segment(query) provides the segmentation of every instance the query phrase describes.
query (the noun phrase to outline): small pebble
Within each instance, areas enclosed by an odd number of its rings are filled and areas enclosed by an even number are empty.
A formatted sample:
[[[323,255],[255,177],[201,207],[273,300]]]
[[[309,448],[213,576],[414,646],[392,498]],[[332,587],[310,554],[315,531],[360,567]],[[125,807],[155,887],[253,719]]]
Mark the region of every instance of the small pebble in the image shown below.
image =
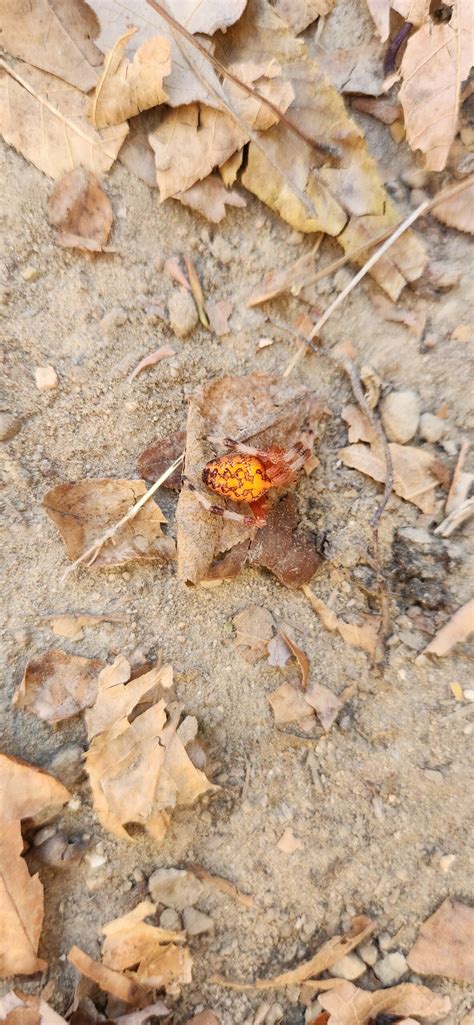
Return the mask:
[[[429,173],[424,169],[415,167],[411,167],[402,172],[401,177],[402,181],[411,189],[422,189],[429,183]]]
[[[470,702],[474,702],[474,689],[464,689],[464,699]]]
[[[17,435],[21,428],[21,420],[17,419],[13,414],[6,412],[0,412],[0,441],[6,441]]]
[[[165,908],[160,916],[160,926],[165,929],[170,930],[180,931],[182,927],[181,919],[177,913],[173,908]]]
[[[190,334],[196,326],[198,322],[198,316],[195,304],[189,292],[181,290],[176,290],[172,295],[169,301],[168,306],[171,327],[177,337],[183,338]]]
[[[21,276],[24,281],[29,283],[35,281],[39,276],[39,271],[35,267],[28,265],[21,272]]]
[[[439,866],[441,870],[444,874],[448,874],[450,871],[456,859],[456,855],[452,854],[445,854],[440,857],[439,862]]]
[[[366,965],[363,960],[354,953],[349,953],[341,958],[333,964],[329,971],[332,976],[350,981],[357,979],[366,972]]]
[[[419,423],[420,434],[423,439],[431,443],[436,443],[440,441],[446,430],[446,423],[439,417],[431,413],[427,412],[421,415]]]
[[[374,973],[384,986],[391,986],[398,982],[401,977],[408,971],[408,966],[405,956],[400,952],[397,951],[389,954],[373,966]]]
[[[211,244],[210,248],[213,255],[222,264],[227,265],[231,263],[234,255],[232,248],[226,240],[220,236],[217,236]]]
[[[107,861],[106,856],[96,851],[93,851],[86,854],[86,859],[90,868],[93,870],[96,870],[102,867]]]
[[[374,943],[366,943],[357,948],[357,952],[366,964],[372,967],[376,962],[378,958],[378,952],[376,947]]]
[[[203,893],[203,884],[194,876],[186,871],[173,868],[160,868],[155,871],[150,878],[148,884],[152,899],[156,902],[172,908],[180,912],[200,899]]]
[[[416,393],[410,390],[392,392],[384,398],[381,404],[381,418],[388,440],[402,444],[408,442],[415,436],[418,425],[420,410],[420,400]]]
[[[35,380],[36,386],[39,390],[44,391],[52,390],[58,388],[59,378],[53,366],[46,366],[44,367],[39,367],[35,368]]]
[[[197,936],[209,933],[214,930],[214,920],[208,915],[191,906],[184,909],[183,914],[183,919],[184,927],[189,936]]]

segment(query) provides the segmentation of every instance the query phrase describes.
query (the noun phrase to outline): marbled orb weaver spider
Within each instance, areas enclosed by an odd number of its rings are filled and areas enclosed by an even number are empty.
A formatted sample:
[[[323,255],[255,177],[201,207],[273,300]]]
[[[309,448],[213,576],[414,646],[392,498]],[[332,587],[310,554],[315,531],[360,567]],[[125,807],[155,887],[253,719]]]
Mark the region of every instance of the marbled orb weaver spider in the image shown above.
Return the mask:
[[[251,526],[263,527],[266,522],[269,494],[271,490],[294,484],[302,467],[311,454],[311,450],[302,439],[287,450],[273,444],[265,449],[257,449],[227,437],[223,442],[231,451],[208,462],[202,472],[202,480],[212,492],[234,502],[247,504],[250,515],[246,515],[215,505],[193,485],[188,482],[188,486],[195,494],[201,505],[210,512],[223,518]],[[312,431],[308,430],[304,433],[308,440],[312,437]]]

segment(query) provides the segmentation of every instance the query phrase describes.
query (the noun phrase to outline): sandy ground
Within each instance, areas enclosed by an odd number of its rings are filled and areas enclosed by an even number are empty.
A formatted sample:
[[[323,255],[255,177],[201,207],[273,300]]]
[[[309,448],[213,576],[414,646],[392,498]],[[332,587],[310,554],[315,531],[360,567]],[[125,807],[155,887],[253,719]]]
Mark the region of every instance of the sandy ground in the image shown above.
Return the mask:
[[[57,820],[71,838],[84,836],[106,859],[94,872],[85,862],[67,872],[42,869],[46,912],[40,952],[51,964],[47,976],[19,980],[26,991],[37,993],[48,977],[55,981],[51,1003],[63,1013],[70,1001],[75,976],[64,957],[73,942],[96,956],[99,925],[133,906],[144,893],[144,880],[156,866],[181,866],[191,859],[230,879],[256,899],[250,910],[211,890],[199,905],[216,922],[213,935],[192,941],[195,977],[176,1005],[177,1025],[199,1005],[212,1006],[225,1025],[251,1022],[263,998],[255,993],[233,993],[207,983],[214,970],[242,980],[272,974],[310,955],[321,940],[362,911],[375,916],[383,951],[408,951],[422,922],[448,894],[468,902],[474,896],[467,844],[471,798],[468,756],[472,727],[468,706],[456,703],[449,684],[469,685],[467,645],[445,660],[417,665],[414,659],[429,637],[469,595],[467,564],[472,528],[467,527],[447,544],[448,560],[439,565],[440,606],[420,614],[415,593],[401,582],[393,536],[397,528],[418,523],[417,509],[392,496],[383,523],[383,553],[392,599],[393,631],[383,676],[371,670],[367,657],[324,630],[303,594],[283,588],[271,575],[247,570],[236,581],[212,590],[188,590],[177,581],[174,566],[131,564],[124,569],[78,573],[61,582],[67,562],[60,538],[40,507],[43,494],[54,484],[87,476],[135,477],[137,455],[154,439],[184,425],[188,399],[197,385],[222,372],[283,371],[292,347],[283,333],[244,306],[244,298],[268,269],[284,265],[311,246],[249,196],[247,210],[231,212],[221,227],[213,228],[172,201],[160,206],[156,195],[117,164],[105,185],[116,214],[113,241],[118,253],[93,260],[57,247],[45,216],[50,182],[20,157],[2,149],[3,222],[7,240],[4,303],[4,408],[23,420],[18,436],[2,445],[5,516],[3,535],[5,680],[2,696],[2,749],[44,767],[69,743],[86,744],[81,720],[52,729],[26,713],[11,711],[11,697],[28,658],[50,647],[110,660],[116,652],[153,659],[160,653],[175,666],[178,694],[190,714],[197,714],[222,791],[207,806],[177,814],[161,847],[144,838],[122,843],[103,833],[92,812],[87,780],[72,785],[77,800]],[[402,325],[386,323],[370,302],[371,285],[360,286],[326,327],[326,341],[352,340],[361,354],[391,386],[415,389],[426,412],[447,406],[448,427],[442,456],[450,469],[472,422],[466,385],[468,344],[449,340],[454,327],[474,319],[468,279],[468,239],[427,219],[417,225],[431,256],[461,274],[457,287],[428,301],[427,333],[436,340],[429,350]],[[319,453],[322,466],[296,489],[302,524],[328,534],[330,563],[348,571],[341,585],[327,565],[314,579],[312,588],[339,612],[363,608],[363,599],[348,573],[361,574],[379,487],[338,463],[338,449],[347,439],[340,412],[351,396],[348,382],[324,355],[308,357],[298,371],[301,380],[320,394],[332,412]],[[252,604],[269,608],[276,620],[290,625],[311,659],[313,677],[339,694],[351,683],[355,688],[331,733],[298,743],[276,731],[266,696],[282,681],[281,672],[262,662],[250,667],[238,654],[229,624],[235,613]],[[219,340],[200,328],[182,343],[153,314],[152,306],[168,299],[173,287],[162,272],[164,259],[179,252],[192,252],[208,298],[233,300],[232,334]],[[387,129],[359,116],[401,209],[409,210],[410,195],[398,175],[414,162],[405,147],[395,148]],[[129,612],[132,623],[97,626],[76,643],[55,639],[44,617],[68,611]],[[177,355],[128,383],[127,376],[143,355],[172,340]],[[467,989],[436,978],[432,988],[452,996],[453,1010],[443,1025],[457,1025],[470,1004]],[[287,1025],[302,1025],[305,1013],[292,992],[275,994]],[[52,363],[60,377],[57,391],[42,394],[35,387],[34,368]],[[293,855],[282,854],[275,845],[288,824],[304,845]],[[293,298],[272,304],[270,315],[288,319],[305,305]],[[347,275],[320,284],[321,308],[326,306]],[[115,309],[123,323],[104,332],[100,320]],[[161,502],[174,533],[174,498],[168,492]],[[337,245],[323,242],[321,265],[340,254]],[[275,337],[275,345],[256,354],[255,342],[262,335]],[[35,280],[23,280],[28,266],[38,271]],[[455,855],[448,872],[442,855]]]

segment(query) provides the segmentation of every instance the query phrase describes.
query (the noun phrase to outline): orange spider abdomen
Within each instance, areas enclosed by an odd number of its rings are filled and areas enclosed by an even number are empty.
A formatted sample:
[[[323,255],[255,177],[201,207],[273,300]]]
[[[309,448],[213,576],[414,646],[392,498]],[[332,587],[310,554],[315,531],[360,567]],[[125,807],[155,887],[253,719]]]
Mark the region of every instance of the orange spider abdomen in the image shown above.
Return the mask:
[[[202,477],[204,483],[214,492],[233,501],[252,503],[260,498],[272,485],[266,474],[264,465],[258,457],[251,455],[244,455],[236,453],[230,453],[207,463],[203,470]]]

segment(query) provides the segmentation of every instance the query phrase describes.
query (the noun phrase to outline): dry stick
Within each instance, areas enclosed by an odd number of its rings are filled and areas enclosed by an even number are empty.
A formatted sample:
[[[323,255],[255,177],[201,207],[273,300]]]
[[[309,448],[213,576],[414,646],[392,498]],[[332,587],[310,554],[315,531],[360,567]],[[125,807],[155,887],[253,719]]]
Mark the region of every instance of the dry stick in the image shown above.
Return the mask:
[[[175,460],[152,486],[128,511],[121,519],[112,526],[106,530],[102,537],[98,539],[85,551],[75,561],[64,573],[62,578],[63,582],[69,574],[79,565],[86,562],[88,566],[93,564],[104,544],[112,539],[121,527],[134,518],[147,502],[159,488],[172,474],[184,460],[184,452]]]
[[[318,336],[321,329],[335,311],[355,287],[366,275],[378,261],[408,228],[421,216],[430,210],[439,203],[453,198],[470,186],[474,184],[474,175],[471,175],[462,182],[454,186],[450,186],[440,191],[433,199],[424,201],[405,219],[385,242],[374,253],[344,289],[330,305],[315,325],[307,340],[292,358],[285,370],[283,376],[287,377],[298,363],[308,347],[318,352],[317,347],[312,344],[312,339]],[[370,248],[370,241],[365,248]]]
[[[253,97],[273,112],[286,127],[312,148],[318,148],[324,155],[333,157],[339,155],[334,147],[328,146],[322,143],[318,143],[308,136],[277,107],[273,102],[243,81],[216,58],[178,21],[159,3],[154,0],[146,0],[150,7],[154,10],[177,32],[182,36],[209,62],[225,77],[236,85],[248,96]]]

